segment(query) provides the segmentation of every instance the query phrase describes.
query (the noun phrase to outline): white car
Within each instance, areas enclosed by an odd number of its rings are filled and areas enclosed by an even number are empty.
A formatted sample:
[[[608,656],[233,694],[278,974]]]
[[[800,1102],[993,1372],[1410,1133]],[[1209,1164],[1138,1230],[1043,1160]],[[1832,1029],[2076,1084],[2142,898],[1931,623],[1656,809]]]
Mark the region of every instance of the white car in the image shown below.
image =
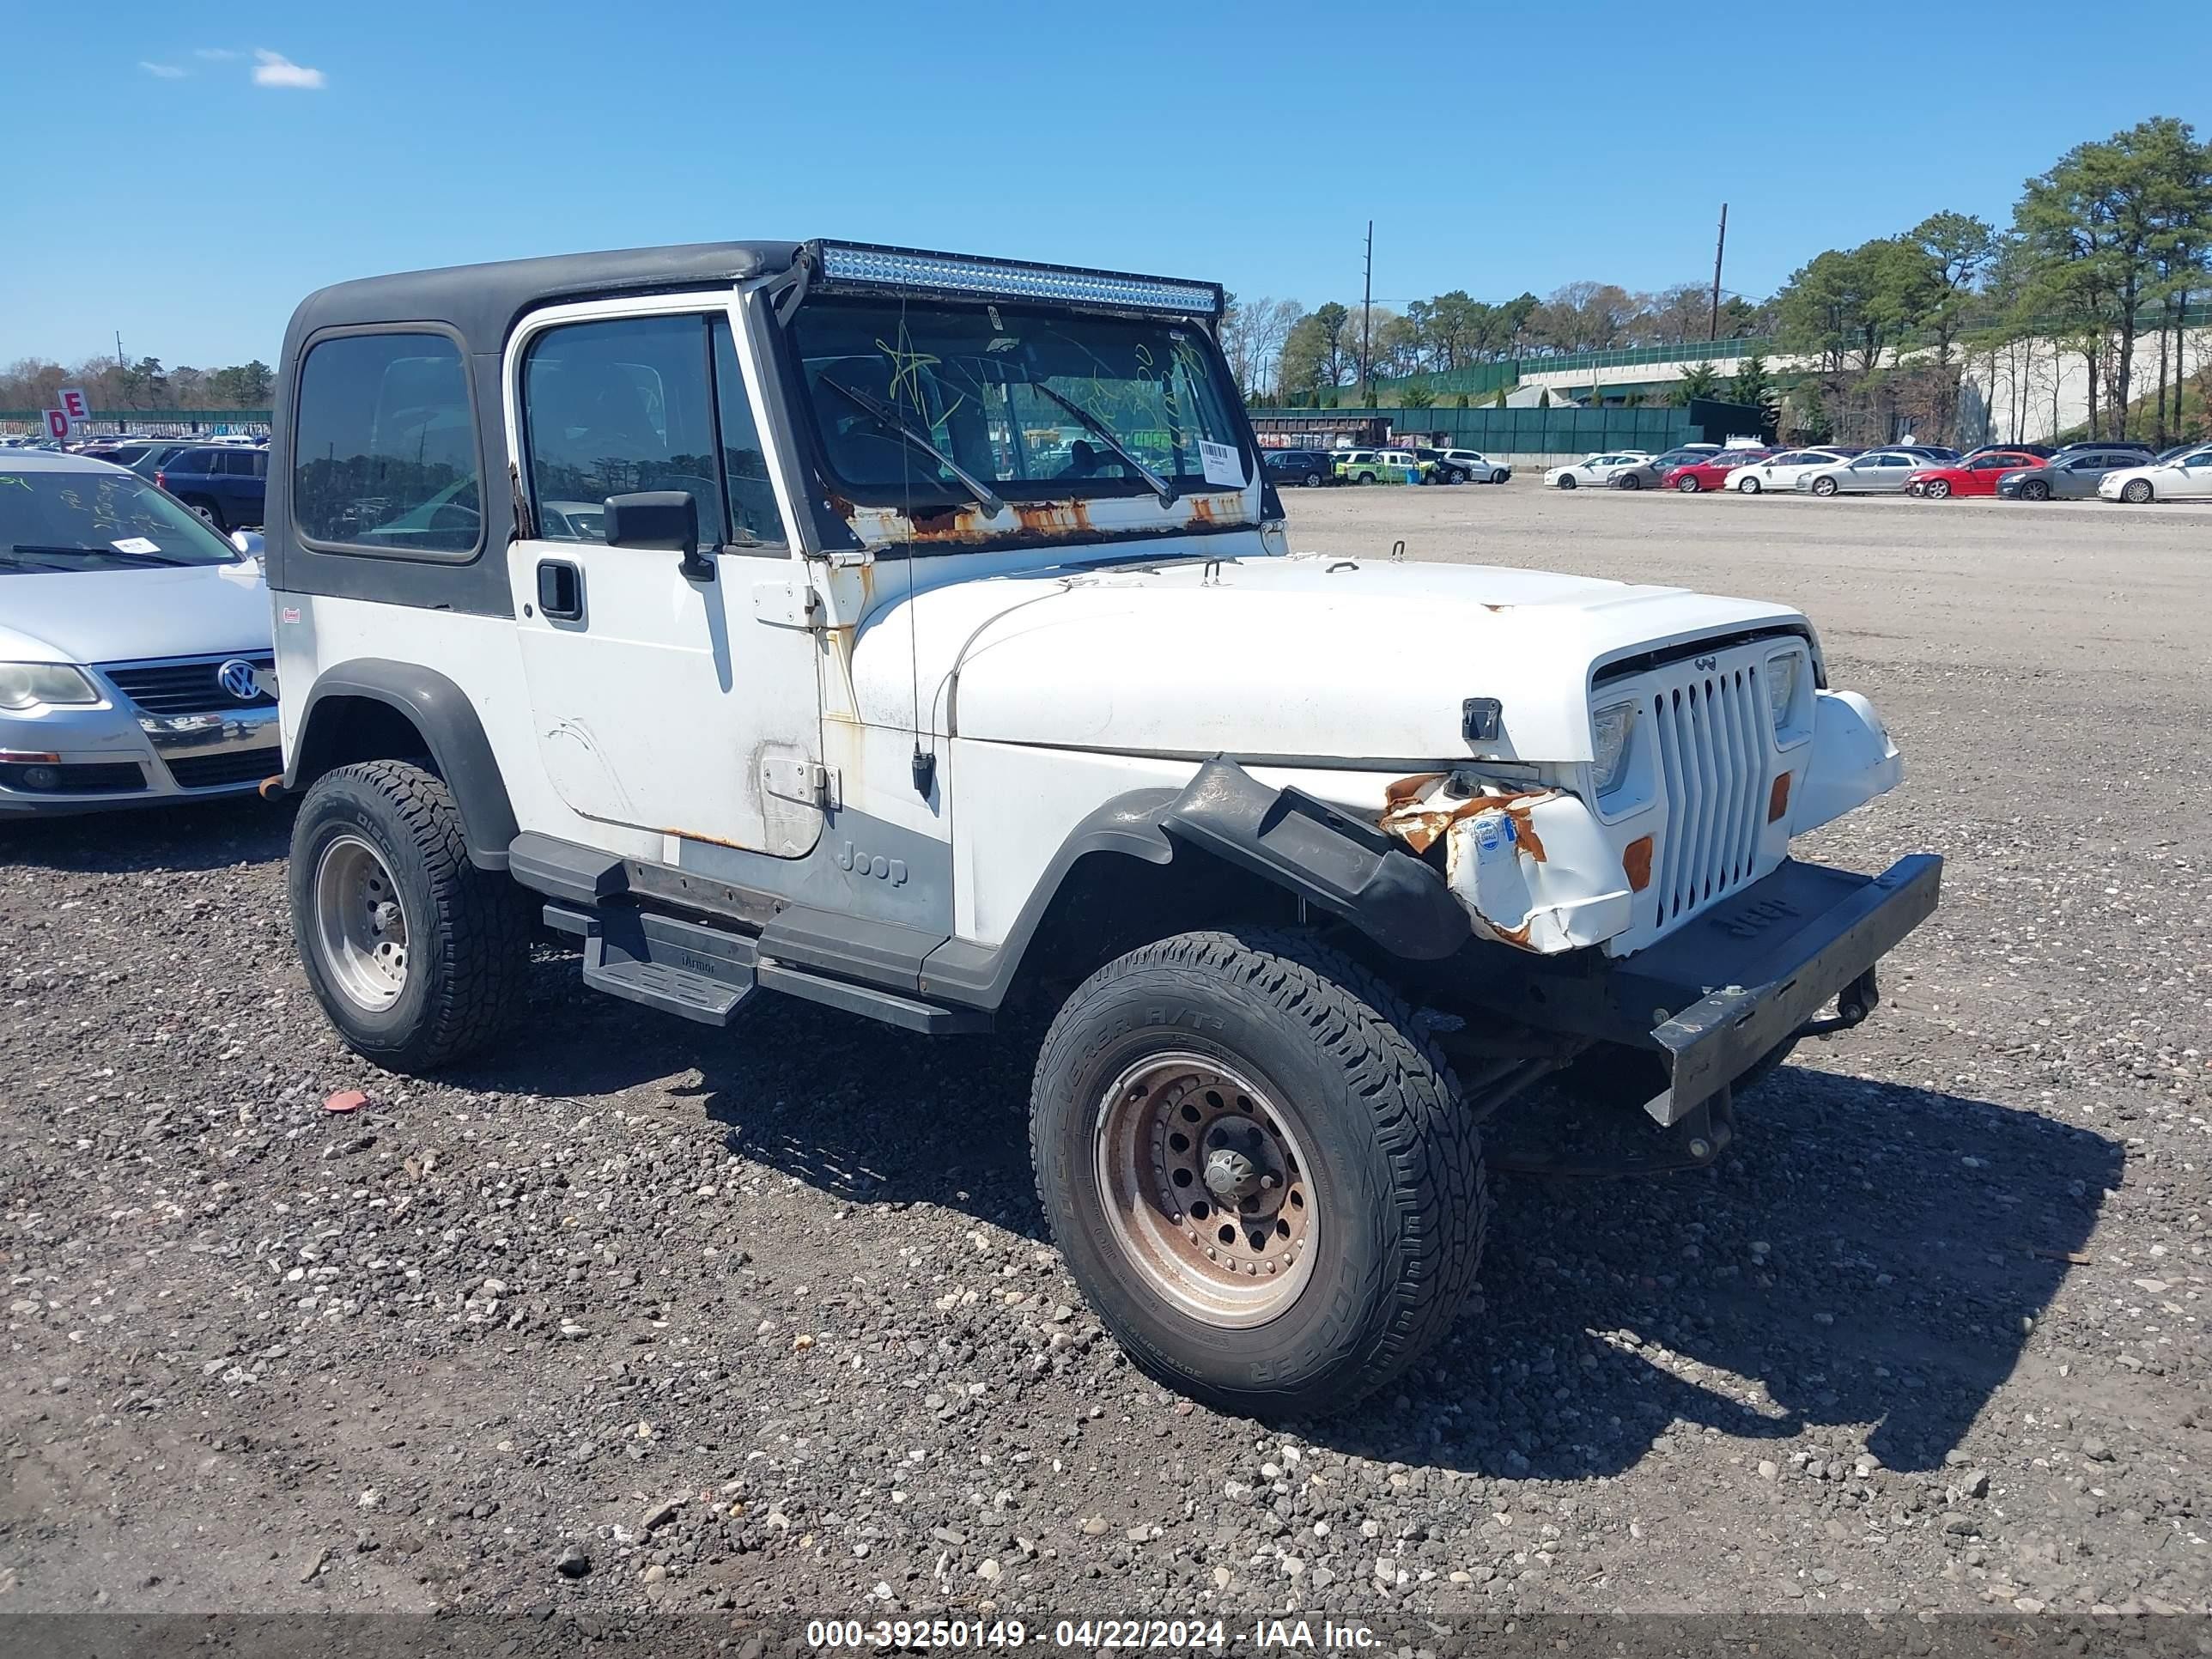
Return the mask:
[[[2192,448],[2172,459],[2125,468],[2105,474],[2099,481],[2097,492],[2100,499],[2140,504],[2160,500],[2212,498],[2212,446]]]
[[[1880,450],[1844,460],[1831,458],[1827,464],[1803,467],[1794,479],[1793,489],[1826,497],[1854,493],[1903,493],[1912,473],[1930,465],[1928,457],[1899,450]]]
[[[572,937],[586,987],[719,1030],[783,995],[927,1034],[980,1033],[1030,1007],[1048,1019],[1029,1097],[1041,1212],[1091,1308],[1150,1376],[1230,1410],[1311,1416],[1389,1382],[1451,1328],[1477,1278],[1487,1205],[1479,1127],[1487,1109],[1596,1042],[1615,1045],[1621,1112],[1674,1131],[1681,1164],[1710,1165],[1750,1095],[1802,1036],[1857,1024],[1877,1006],[1876,963],[1936,907],[1942,859],[1914,854],[1874,877],[1802,861],[1791,843],[1894,787],[1902,761],[1870,702],[1832,684],[1812,623],[1790,605],[1505,567],[1292,553],[1216,330],[1218,286],[850,245],[770,241],[526,259],[324,287],[293,316],[276,383],[299,392],[276,437],[267,520],[292,824],[290,927],[309,987],[347,1043],[392,1071],[425,1071],[493,1042],[520,1019],[540,922]],[[1046,473],[986,415],[1049,404],[1125,471]],[[596,534],[555,540],[539,507],[596,500]]]
[[[1455,448],[1431,452],[1417,452],[1423,459],[1434,460],[1433,480],[1439,483],[1498,483],[1508,481],[1511,476],[1510,465],[1493,460],[1477,450]]]
[[[1794,489],[1800,477],[1845,462],[1849,458],[1831,450],[1808,448],[1785,451],[1762,460],[1748,463],[1728,474],[1725,487],[1746,494]]]
[[[1542,478],[1547,487],[1569,490],[1580,487],[1610,486],[1620,475],[1648,465],[1653,459],[1648,452],[1629,452],[1595,453],[1575,464],[1547,469]]]
[[[128,470],[94,459],[15,449],[0,465],[0,817],[58,816],[251,793],[281,769],[268,598],[260,565],[179,502]]]

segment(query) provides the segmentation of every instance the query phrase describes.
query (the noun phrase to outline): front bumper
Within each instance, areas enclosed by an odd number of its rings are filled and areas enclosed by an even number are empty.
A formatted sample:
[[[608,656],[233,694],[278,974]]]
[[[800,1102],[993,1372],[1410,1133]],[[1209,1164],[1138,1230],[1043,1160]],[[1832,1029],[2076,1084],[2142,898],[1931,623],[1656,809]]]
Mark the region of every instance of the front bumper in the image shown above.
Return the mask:
[[[0,715],[0,817],[58,817],[253,793],[263,779],[282,770],[278,711],[275,707],[240,708],[235,712],[159,715],[144,714],[103,683],[106,701],[99,707],[58,708],[31,717]]]
[[[1853,1024],[1870,1008],[1875,964],[1937,908],[1942,860],[1936,854],[1906,856],[1878,877],[1792,861],[1648,949],[1617,963],[1608,990],[1615,1008],[1665,1016],[1649,1035],[1665,1059],[1669,1085],[1645,1109],[1662,1126],[1677,1123],[1810,1021],[1830,1000],[1852,991],[1844,1020]]]

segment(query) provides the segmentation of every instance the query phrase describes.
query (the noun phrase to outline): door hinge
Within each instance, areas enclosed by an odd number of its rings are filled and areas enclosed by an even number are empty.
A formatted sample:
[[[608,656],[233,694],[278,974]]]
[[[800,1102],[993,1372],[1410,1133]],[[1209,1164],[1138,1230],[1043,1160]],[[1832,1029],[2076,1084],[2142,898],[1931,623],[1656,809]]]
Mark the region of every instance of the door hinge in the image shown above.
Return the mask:
[[[838,806],[837,774],[820,763],[787,756],[768,756],[762,760],[762,775],[764,792],[777,798],[798,801],[827,810]]]
[[[773,625],[818,630],[823,625],[824,608],[820,594],[805,580],[761,581],[753,586],[753,605],[757,618]]]

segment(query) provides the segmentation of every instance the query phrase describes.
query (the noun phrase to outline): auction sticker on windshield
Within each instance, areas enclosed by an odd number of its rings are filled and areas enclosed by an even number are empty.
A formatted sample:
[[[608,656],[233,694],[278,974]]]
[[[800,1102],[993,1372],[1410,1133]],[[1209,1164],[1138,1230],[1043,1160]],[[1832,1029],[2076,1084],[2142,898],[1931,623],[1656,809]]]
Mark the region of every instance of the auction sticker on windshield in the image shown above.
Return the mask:
[[[1200,439],[1198,443],[1204,477],[1208,483],[1242,488],[1245,482],[1240,456],[1233,446]]]

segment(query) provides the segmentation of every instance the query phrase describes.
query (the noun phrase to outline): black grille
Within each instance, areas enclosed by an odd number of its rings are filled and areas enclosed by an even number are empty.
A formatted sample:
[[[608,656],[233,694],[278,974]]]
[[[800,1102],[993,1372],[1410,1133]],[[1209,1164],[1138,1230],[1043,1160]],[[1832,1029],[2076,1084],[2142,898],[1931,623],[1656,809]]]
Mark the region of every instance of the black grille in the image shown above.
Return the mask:
[[[166,762],[172,776],[181,788],[204,788],[259,781],[282,771],[281,750],[273,746],[197,757],[180,757]]]
[[[228,658],[215,658],[205,661],[105,666],[102,672],[136,704],[148,714],[164,715],[205,713],[224,713],[274,706],[275,699],[261,693],[244,702],[234,697],[218,683],[218,670]],[[273,671],[273,657],[264,654],[243,657],[260,671]]]
[[[0,786],[27,793],[55,794],[121,793],[143,790],[146,783],[140,766],[131,763],[107,763],[0,764]],[[58,781],[33,783],[27,775],[33,771],[58,774]]]

